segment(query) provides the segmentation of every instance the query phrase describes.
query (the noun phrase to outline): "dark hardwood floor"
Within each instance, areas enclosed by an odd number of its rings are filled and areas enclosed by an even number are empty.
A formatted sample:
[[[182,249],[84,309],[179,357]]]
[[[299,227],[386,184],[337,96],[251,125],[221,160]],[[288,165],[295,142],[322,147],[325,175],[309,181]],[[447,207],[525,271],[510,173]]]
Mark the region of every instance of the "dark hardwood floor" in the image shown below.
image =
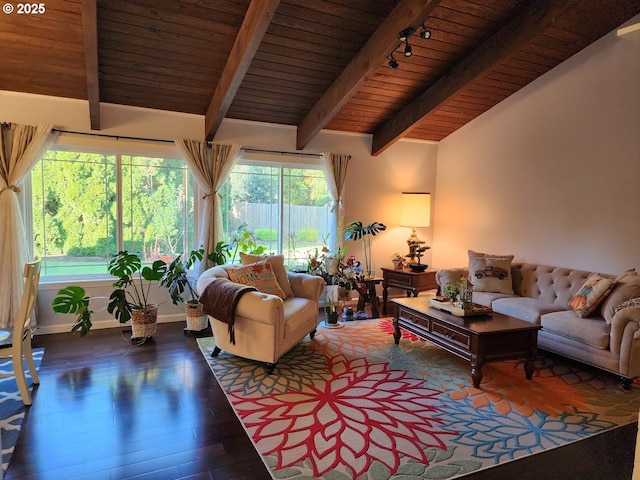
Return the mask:
[[[183,323],[160,324],[152,341],[129,351],[130,343],[118,330],[96,330],[83,339],[67,334],[43,335],[34,337],[33,347],[45,347],[44,359],[40,369],[41,384],[34,393],[34,402],[27,412],[15,452],[5,478],[10,480],[91,479],[245,479],[258,480],[271,478],[199,351],[193,334],[183,335]],[[631,479],[637,426],[633,424],[560,448],[470,475],[466,478],[476,480],[495,479]]]

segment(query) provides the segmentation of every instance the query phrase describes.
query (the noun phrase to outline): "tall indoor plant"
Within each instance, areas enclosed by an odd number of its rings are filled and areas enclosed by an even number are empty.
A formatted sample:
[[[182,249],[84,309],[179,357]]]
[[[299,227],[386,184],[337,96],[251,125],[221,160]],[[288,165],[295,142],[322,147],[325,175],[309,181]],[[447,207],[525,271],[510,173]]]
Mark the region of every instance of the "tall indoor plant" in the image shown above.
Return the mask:
[[[367,277],[372,277],[375,273],[373,269],[371,245],[371,238],[380,232],[386,230],[386,225],[376,221],[366,226],[365,227],[361,221],[355,221],[348,224],[345,228],[344,236],[345,240],[362,240],[363,253],[365,260],[365,266],[364,271]]]
[[[164,275],[160,281],[160,285],[168,288],[172,302],[176,305],[180,302],[185,303],[185,309],[187,325],[187,330],[192,331],[201,331],[208,327],[208,316],[202,311],[202,306],[199,302],[199,295],[195,286],[195,278],[190,275],[191,267],[198,261],[202,261],[204,257],[204,249],[200,249],[191,251],[186,257],[179,255],[168,266]],[[221,241],[216,244],[215,250],[206,256],[213,265],[220,265],[225,263],[228,257],[229,251],[229,245]]]
[[[108,273],[118,279],[113,283],[114,289],[110,295],[107,311],[114,316],[120,323],[125,323],[132,319],[132,340],[151,337],[156,332],[157,311],[158,305],[149,302],[151,284],[159,282],[166,272],[167,264],[162,260],[155,260],[151,266],[142,266],[142,262],[138,255],[121,250],[108,264]],[[57,313],[76,314],[77,318],[71,330],[73,332],[79,331],[81,336],[88,334],[92,326],[91,316],[94,312],[90,310],[91,299],[82,287],[76,285],[72,285],[59,290],[52,302],[53,310]]]

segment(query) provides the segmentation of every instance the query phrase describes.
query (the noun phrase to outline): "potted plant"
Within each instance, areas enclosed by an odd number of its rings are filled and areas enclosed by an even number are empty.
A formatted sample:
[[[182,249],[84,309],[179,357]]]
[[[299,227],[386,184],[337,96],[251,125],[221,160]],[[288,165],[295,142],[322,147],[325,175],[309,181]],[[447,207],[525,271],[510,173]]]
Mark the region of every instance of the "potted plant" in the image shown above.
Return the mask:
[[[442,290],[442,294],[449,299],[450,302],[453,303],[459,295],[461,290],[461,285],[462,279],[461,281],[451,282],[446,285]]]
[[[337,286],[333,285],[328,285],[325,289],[325,304],[326,320],[326,324],[330,326],[335,326],[338,324],[338,320],[339,312],[337,306],[336,292]]]
[[[260,255],[267,249],[262,245],[258,245],[257,240],[253,232],[249,230],[247,224],[245,223],[239,226],[237,230],[232,237],[228,249],[229,251],[233,251],[230,263],[235,263],[236,257],[239,252],[242,252],[254,255]]]
[[[149,299],[151,285],[155,282],[159,282],[166,272],[167,264],[162,260],[155,260],[151,266],[143,266],[139,256],[122,250],[108,263],[108,273],[118,279],[112,284],[115,288],[110,295],[107,310],[112,315],[121,323],[125,323],[132,319],[132,340],[148,338],[156,332],[157,311],[158,305],[150,303]],[[92,326],[91,317],[93,313],[90,309],[90,298],[82,287],[73,285],[60,289],[51,304],[55,313],[76,314],[77,318],[71,330],[73,332],[79,331],[81,337],[89,333]]]
[[[191,331],[201,331],[208,327],[208,316],[202,311],[202,306],[199,302],[199,295],[196,290],[194,282],[195,279],[189,275],[189,271],[194,264],[204,258],[204,249],[192,250],[184,259],[181,254],[173,260],[168,266],[164,275],[160,280],[160,285],[168,288],[172,302],[176,305],[180,302],[185,303],[186,318],[187,326],[186,330]],[[217,243],[215,249],[206,257],[215,265],[225,264],[228,256],[229,246],[222,241]],[[187,299],[182,295],[186,293]]]
[[[372,277],[374,273],[372,263],[371,238],[380,232],[386,230],[387,226],[379,222],[374,222],[366,226],[365,227],[361,221],[355,221],[350,223],[346,226],[344,236],[345,240],[362,240],[363,244],[363,250],[365,261],[365,266],[364,270],[367,277]]]
[[[404,258],[400,253],[396,252],[391,256],[391,260],[395,269],[402,269],[404,265]]]

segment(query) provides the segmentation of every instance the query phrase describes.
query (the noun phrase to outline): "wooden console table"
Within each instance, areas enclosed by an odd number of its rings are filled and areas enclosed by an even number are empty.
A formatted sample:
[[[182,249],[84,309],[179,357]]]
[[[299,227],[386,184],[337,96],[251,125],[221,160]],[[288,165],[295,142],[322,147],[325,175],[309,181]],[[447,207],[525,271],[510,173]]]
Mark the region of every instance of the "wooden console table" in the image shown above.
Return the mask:
[[[394,328],[394,341],[398,345],[401,337],[401,328],[465,360],[470,361],[473,386],[479,388],[482,377],[482,365],[489,362],[525,358],[524,370],[526,378],[531,380],[534,370],[534,359],[537,352],[537,332],[541,326],[532,323],[497,313],[470,317],[459,317],[429,306],[428,297],[404,298],[391,299],[397,306],[397,313],[393,320]]]
[[[437,272],[434,270],[422,272],[414,272],[409,269],[402,269],[382,268],[383,276],[383,314],[387,316],[388,287],[394,287],[402,289],[406,291],[408,297],[412,295],[417,296],[419,292],[438,288],[435,277]]]

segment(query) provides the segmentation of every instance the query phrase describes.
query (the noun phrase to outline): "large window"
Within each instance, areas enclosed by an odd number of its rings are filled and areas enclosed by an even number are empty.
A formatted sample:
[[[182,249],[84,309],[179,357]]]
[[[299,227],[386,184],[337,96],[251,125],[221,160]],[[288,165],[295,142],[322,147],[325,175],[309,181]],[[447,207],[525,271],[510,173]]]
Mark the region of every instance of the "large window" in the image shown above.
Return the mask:
[[[107,274],[106,265],[111,257],[122,249],[138,253],[146,263],[159,258],[167,260],[193,248],[194,216],[194,198],[191,177],[183,160],[129,155],[113,152],[96,153],[60,150],[49,150],[34,168],[31,177],[34,253],[43,258],[43,276]]]
[[[319,248],[327,241],[329,233],[331,200],[322,166],[317,158],[301,164],[299,158],[294,158],[293,163],[251,160],[246,153],[234,168],[223,189],[223,222],[227,241],[230,241],[243,225],[254,234],[258,245],[263,245],[268,253],[284,253],[287,265],[293,269],[304,269],[310,253]]]

